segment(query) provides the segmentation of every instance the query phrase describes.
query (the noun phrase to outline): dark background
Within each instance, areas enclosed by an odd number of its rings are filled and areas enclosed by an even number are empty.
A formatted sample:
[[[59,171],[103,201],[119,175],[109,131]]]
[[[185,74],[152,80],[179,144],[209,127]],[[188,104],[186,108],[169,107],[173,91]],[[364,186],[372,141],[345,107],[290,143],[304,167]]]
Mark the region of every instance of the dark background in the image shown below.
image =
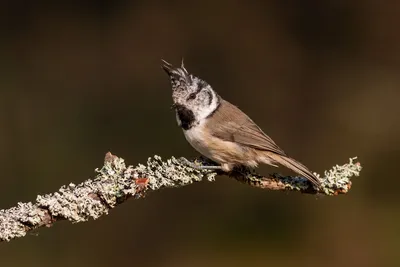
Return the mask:
[[[198,155],[185,140],[170,108],[172,102],[169,80],[160,67],[161,57],[177,65],[184,56],[187,69],[207,81],[226,99],[243,109],[286,151],[319,173],[337,164],[347,163],[349,157],[358,156],[364,168],[349,194],[337,197],[317,197],[295,193],[269,192],[249,187],[223,177],[212,183],[205,182],[178,189],[163,190],[138,201],[130,200],[99,220],[75,225],[61,222],[21,239],[0,244],[0,266],[317,266],[399,266],[400,231],[399,192],[400,109],[398,102],[400,98],[400,4],[395,1],[275,1],[258,2],[234,1],[204,1],[197,3],[186,1],[107,1],[77,2],[1,1],[0,9],[0,208],[8,208],[20,201],[33,201],[36,195],[56,191],[61,185],[93,177],[95,167],[101,167],[105,153],[109,151],[124,158],[128,164],[144,163],[151,155],[193,157]],[[276,172],[275,168],[261,167],[260,172]]]

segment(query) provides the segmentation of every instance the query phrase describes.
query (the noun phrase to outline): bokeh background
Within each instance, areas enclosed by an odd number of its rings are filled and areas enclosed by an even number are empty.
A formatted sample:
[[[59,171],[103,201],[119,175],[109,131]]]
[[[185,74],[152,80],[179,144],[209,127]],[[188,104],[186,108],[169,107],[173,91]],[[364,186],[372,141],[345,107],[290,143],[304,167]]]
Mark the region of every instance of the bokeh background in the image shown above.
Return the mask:
[[[161,57],[177,65],[184,56],[187,69],[206,80],[226,99],[243,109],[286,151],[319,173],[337,164],[347,163],[349,157],[358,156],[364,168],[348,195],[336,197],[318,197],[293,193],[269,192],[249,187],[223,177],[212,183],[205,182],[178,189],[170,189],[151,194],[144,200],[128,201],[97,221],[74,225],[61,221],[49,229],[42,229],[24,238],[0,245],[1,266],[296,266],[399,266],[400,230],[399,195],[400,109],[398,102],[400,98],[400,4],[395,1],[247,1],[181,1],[0,1],[0,208],[8,208],[20,201],[33,201],[36,195],[56,191],[61,185],[93,177],[95,167],[101,167],[105,153],[109,151],[124,158],[128,164],[144,163],[151,155],[194,157],[198,155],[186,142],[171,110],[171,92],[168,78],[159,66]],[[275,168],[261,167],[260,172],[277,172]],[[281,168],[280,173],[290,174]]]

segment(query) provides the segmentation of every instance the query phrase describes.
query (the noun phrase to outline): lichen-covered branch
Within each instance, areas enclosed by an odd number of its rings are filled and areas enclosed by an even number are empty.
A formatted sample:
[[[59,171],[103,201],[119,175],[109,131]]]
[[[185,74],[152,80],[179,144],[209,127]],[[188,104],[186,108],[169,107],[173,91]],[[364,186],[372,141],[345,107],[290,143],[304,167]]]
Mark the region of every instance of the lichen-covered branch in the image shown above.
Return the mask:
[[[58,220],[67,220],[73,223],[84,222],[107,214],[110,210],[130,197],[141,198],[148,192],[157,190],[166,187],[180,187],[204,180],[213,181],[218,173],[210,170],[199,170],[191,168],[174,157],[164,162],[158,155],[148,159],[147,165],[126,166],[123,159],[108,153],[105,158],[104,165],[101,169],[96,169],[97,174],[94,179],[87,180],[78,185],[72,184],[61,187],[58,192],[37,196],[36,202],[19,203],[14,207],[0,211],[0,241],[9,241],[16,238],[25,236],[31,230],[44,226],[50,226]],[[321,179],[325,192],[317,192],[305,178],[299,177],[286,177],[275,175],[264,177],[256,174],[249,170],[238,170],[228,175],[240,181],[260,188],[272,190],[290,190],[316,194],[335,195],[348,192],[351,184],[350,179],[353,175],[358,176],[361,169],[360,163],[353,163],[354,159],[350,159],[350,163],[340,166],[335,166],[332,170],[325,172],[325,177]]]

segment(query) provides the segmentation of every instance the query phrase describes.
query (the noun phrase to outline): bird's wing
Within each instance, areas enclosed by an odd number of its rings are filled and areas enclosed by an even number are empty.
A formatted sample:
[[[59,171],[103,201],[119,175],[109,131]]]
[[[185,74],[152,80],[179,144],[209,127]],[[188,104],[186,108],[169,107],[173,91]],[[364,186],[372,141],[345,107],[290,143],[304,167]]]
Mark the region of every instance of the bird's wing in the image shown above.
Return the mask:
[[[213,114],[212,120],[212,127],[207,127],[210,129],[212,135],[227,141],[238,143],[245,146],[260,150],[269,151],[279,155],[286,156],[285,152],[268,136],[244,113],[240,109],[226,101],[222,100],[218,111]]]

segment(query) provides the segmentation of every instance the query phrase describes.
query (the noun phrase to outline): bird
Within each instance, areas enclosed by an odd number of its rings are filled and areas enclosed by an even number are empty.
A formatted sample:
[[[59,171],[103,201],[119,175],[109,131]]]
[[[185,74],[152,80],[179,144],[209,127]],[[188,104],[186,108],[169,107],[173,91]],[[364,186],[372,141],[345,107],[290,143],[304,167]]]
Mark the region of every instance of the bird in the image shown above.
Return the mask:
[[[250,117],[236,106],[225,100],[204,80],[188,72],[182,59],[180,67],[175,67],[170,63],[162,59],[161,67],[168,74],[172,90],[172,107],[175,111],[176,121],[183,131],[185,137],[191,146],[201,154],[219,165],[213,166],[198,166],[194,164],[190,166],[200,169],[217,169],[226,172],[231,172],[235,167],[242,166],[255,169],[260,164],[265,164],[276,167],[283,166],[306,178],[317,188],[321,190],[321,182],[318,177],[300,162],[287,155]]]

